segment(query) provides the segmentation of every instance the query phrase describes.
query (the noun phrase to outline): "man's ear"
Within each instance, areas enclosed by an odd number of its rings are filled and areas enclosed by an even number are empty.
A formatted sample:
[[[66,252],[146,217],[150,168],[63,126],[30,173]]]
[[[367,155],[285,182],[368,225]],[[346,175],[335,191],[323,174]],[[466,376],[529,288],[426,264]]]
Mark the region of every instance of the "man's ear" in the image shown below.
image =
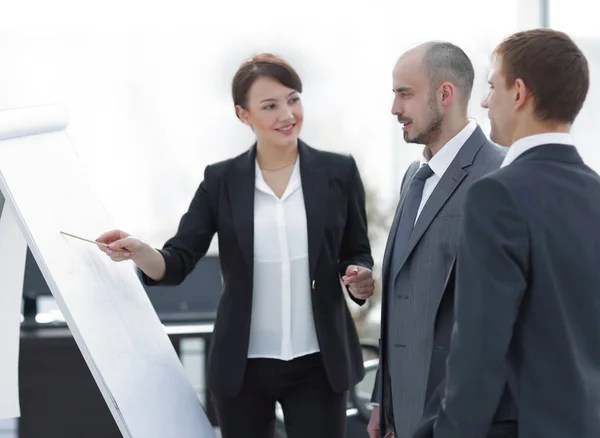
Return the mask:
[[[518,78],[515,80],[514,87],[515,92],[514,95],[514,105],[516,110],[523,108],[523,106],[527,104],[532,97],[530,90],[527,87],[522,79]]]
[[[440,98],[440,102],[443,107],[447,107],[453,102],[456,97],[456,88],[452,83],[448,82],[443,82],[439,88]]]

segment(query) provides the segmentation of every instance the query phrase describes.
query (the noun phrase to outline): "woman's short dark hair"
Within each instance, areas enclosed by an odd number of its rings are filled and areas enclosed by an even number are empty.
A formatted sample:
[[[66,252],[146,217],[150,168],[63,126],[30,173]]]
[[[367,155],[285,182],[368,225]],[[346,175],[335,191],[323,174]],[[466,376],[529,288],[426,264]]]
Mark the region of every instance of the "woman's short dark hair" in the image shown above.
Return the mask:
[[[548,29],[536,29],[517,33],[507,38],[495,49],[494,54],[501,56],[503,72],[505,76],[507,87],[511,88],[519,77],[531,92],[534,98],[534,111],[539,120],[567,123],[573,123],[585,101],[589,86],[589,70],[586,57],[569,36],[562,32]]]
[[[285,61],[281,58],[269,53],[261,53],[243,62],[235,74],[232,81],[232,95],[234,104],[246,109],[248,92],[250,88],[257,79],[261,77],[270,77],[277,81],[286,87],[302,93],[302,83],[300,78],[296,71]]]

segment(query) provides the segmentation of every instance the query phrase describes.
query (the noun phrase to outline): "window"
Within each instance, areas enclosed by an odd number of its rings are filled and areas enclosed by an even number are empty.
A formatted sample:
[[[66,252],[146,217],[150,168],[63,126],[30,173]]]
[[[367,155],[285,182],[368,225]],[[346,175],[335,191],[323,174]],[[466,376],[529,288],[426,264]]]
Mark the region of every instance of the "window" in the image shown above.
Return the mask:
[[[597,142],[600,137],[600,125],[598,124],[597,109],[600,104],[600,86],[598,82],[600,71],[600,29],[597,24],[595,10],[592,3],[582,0],[549,0],[549,23],[551,28],[565,32],[573,38],[587,57],[590,71],[590,88],[583,108],[573,126],[572,131],[576,145],[585,162],[596,171],[600,173],[600,153]]]
[[[381,0],[374,3],[308,0],[291,9],[271,0],[241,1],[233,7],[231,2],[211,2],[210,9],[195,1],[175,0],[164,10],[140,0],[109,0],[91,14],[75,0],[58,0],[50,7],[42,0],[33,0],[34,5],[12,2],[0,19],[0,47],[5,61],[1,74],[0,108],[59,102],[71,113],[69,132],[116,225],[159,245],[174,232],[180,215],[185,211],[207,164],[243,152],[253,141],[252,132],[236,119],[230,95],[230,82],[237,65],[257,51],[270,51],[283,56],[298,70],[304,82],[305,125],[302,138],[315,147],[352,153],[356,158],[366,185],[375,190],[383,210],[393,212],[401,178],[411,161],[418,158],[422,148],[402,142],[401,128],[390,112],[392,97],[391,71],[397,58],[408,47],[424,40],[443,39],[456,43],[464,49],[474,63],[476,74],[470,113],[488,134],[489,126],[486,112],[479,105],[485,94],[491,51],[503,37],[519,29],[532,11],[524,11],[521,0],[486,2],[471,0],[404,2]],[[376,257],[383,253],[383,242],[374,242]],[[37,4],[38,12],[33,18],[29,10]]]

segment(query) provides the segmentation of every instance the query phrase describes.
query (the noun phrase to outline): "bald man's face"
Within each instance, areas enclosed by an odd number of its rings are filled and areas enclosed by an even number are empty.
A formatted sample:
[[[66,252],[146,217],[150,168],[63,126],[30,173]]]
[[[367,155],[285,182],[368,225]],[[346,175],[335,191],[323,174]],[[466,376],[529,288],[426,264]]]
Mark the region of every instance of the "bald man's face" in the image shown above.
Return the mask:
[[[443,114],[438,106],[435,91],[431,89],[428,76],[422,64],[423,55],[420,50],[404,54],[398,61],[393,71],[393,81],[394,99],[392,107],[392,112],[403,126],[404,140],[408,143],[414,143],[428,145],[436,141],[440,134]]]

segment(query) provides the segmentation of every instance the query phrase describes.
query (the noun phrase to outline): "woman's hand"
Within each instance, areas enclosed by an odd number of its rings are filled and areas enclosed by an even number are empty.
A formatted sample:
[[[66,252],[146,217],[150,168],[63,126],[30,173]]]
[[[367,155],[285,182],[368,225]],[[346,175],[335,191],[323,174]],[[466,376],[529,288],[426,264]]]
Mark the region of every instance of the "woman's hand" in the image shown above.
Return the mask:
[[[101,250],[110,257],[113,261],[118,262],[131,259],[148,249],[149,245],[142,241],[121,230],[116,229],[103,233],[95,241],[109,245],[108,247],[102,246],[98,246]]]
[[[365,300],[372,296],[374,292],[374,281],[372,271],[366,267],[351,265],[346,269],[346,275],[342,277],[343,282],[348,288],[350,293],[356,298]]]

